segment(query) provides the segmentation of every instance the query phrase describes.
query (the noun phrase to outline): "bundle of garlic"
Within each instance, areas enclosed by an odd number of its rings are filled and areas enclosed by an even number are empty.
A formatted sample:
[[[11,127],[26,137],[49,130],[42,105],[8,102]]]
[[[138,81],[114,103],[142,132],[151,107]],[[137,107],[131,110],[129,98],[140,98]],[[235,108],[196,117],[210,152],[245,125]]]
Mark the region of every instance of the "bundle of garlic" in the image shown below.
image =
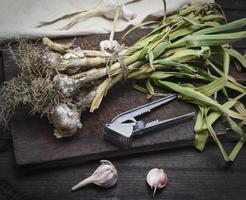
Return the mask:
[[[135,88],[152,96],[156,95],[153,85],[165,88],[178,93],[183,100],[197,104],[199,109],[195,129],[196,134],[195,147],[202,151],[209,135],[215,140],[225,160],[229,162],[233,160],[245,142],[244,127],[246,123],[246,109],[241,100],[246,93],[246,86],[239,83],[228,73],[231,58],[245,68],[246,60],[242,55],[230,47],[228,43],[245,38],[246,32],[239,30],[246,26],[246,19],[242,19],[229,23],[224,23],[225,19],[217,5],[213,4],[194,4],[183,8],[177,13],[165,18],[158,23],[154,30],[130,47],[119,52],[109,53],[104,51],[84,50],[71,44],[57,44],[47,38],[43,38],[43,44],[49,48],[43,49],[25,44],[20,46],[15,54],[15,59],[20,68],[20,73],[19,77],[5,84],[0,91],[1,121],[8,121],[15,107],[21,103],[28,104],[34,113],[46,114],[55,128],[55,136],[60,137],[66,137],[75,134],[78,128],[81,128],[80,115],[87,107],[92,112],[99,107],[102,100],[110,88],[125,78],[136,80]],[[219,118],[224,118],[233,131],[239,136],[239,141],[228,156],[211,125]],[[223,105],[218,102],[216,94],[221,91],[227,101]],[[190,80],[199,80],[204,86],[196,87],[191,84]],[[235,91],[236,97],[228,94],[229,89]],[[224,59],[222,63],[214,60],[220,56]],[[146,88],[136,83],[146,82]],[[8,99],[13,96],[12,100]]]

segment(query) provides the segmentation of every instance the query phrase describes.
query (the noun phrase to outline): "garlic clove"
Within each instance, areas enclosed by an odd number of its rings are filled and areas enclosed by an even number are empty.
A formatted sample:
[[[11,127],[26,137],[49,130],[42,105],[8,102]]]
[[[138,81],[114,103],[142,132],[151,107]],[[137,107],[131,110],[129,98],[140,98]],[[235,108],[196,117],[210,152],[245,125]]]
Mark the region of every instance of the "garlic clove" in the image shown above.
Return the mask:
[[[110,161],[106,160],[100,160],[101,164],[94,172],[91,176],[85,179],[74,186],[72,187],[72,191],[74,191],[88,184],[92,183],[101,187],[108,188],[113,187],[117,182],[118,178],[118,174],[116,169],[112,163]]]
[[[167,185],[168,181],[167,175],[164,171],[163,169],[162,169],[155,168],[151,169],[148,173],[146,178],[147,182],[151,188],[152,189],[154,188],[153,196],[155,195],[156,189],[160,189],[165,187]]]

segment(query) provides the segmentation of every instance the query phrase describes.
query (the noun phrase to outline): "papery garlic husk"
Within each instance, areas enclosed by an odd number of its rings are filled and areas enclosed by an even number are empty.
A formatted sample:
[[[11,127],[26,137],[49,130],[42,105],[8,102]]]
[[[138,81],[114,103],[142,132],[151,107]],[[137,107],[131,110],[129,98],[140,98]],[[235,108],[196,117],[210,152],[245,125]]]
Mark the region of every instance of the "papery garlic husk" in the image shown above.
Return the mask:
[[[152,189],[154,188],[153,196],[155,195],[156,189],[164,188],[167,185],[168,181],[167,175],[164,171],[163,169],[154,168],[150,170],[147,175],[147,179],[146,177],[147,182],[151,188]]]
[[[108,188],[113,187],[117,182],[118,178],[118,174],[116,169],[112,163],[110,161],[106,160],[100,160],[101,164],[95,171],[91,176],[85,179],[76,185],[72,187],[72,191],[74,191],[88,184],[92,183],[101,187]]]

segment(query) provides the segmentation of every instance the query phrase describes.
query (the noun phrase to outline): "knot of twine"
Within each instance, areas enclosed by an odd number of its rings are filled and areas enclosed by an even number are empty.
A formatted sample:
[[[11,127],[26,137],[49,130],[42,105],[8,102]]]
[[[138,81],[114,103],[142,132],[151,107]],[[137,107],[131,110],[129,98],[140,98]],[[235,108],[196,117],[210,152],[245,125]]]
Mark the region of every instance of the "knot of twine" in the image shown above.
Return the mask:
[[[107,74],[109,79],[111,79],[110,68],[112,66],[113,62],[117,61],[120,65],[122,76],[123,74],[123,80],[127,80],[128,77],[128,73],[126,65],[124,64],[123,59],[118,53],[119,52],[114,51],[116,52],[113,52],[111,56],[108,60],[106,66]]]

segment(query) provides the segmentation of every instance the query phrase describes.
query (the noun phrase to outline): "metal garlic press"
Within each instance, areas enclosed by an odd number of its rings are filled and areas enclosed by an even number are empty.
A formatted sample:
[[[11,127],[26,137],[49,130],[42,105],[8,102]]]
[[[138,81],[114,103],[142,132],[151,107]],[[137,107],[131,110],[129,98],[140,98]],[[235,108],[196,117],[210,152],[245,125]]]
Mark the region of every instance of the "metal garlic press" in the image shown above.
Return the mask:
[[[178,96],[175,95],[170,95],[160,99],[143,105],[122,113],[117,116],[109,123],[105,124],[105,130],[104,139],[122,148],[128,148],[130,145],[134,137],[147,133],[148,133],[160,128],[165,128],[169,126],[184,122],[185,121],[192,118],[196,114],[193,112],[176,117],[169,119],[160,121],[158,120],[146,123],[140,120],[136,120],[135,118],[143,115],[152,111],[152,109],[156,108],[169,102],[173,100]]]

